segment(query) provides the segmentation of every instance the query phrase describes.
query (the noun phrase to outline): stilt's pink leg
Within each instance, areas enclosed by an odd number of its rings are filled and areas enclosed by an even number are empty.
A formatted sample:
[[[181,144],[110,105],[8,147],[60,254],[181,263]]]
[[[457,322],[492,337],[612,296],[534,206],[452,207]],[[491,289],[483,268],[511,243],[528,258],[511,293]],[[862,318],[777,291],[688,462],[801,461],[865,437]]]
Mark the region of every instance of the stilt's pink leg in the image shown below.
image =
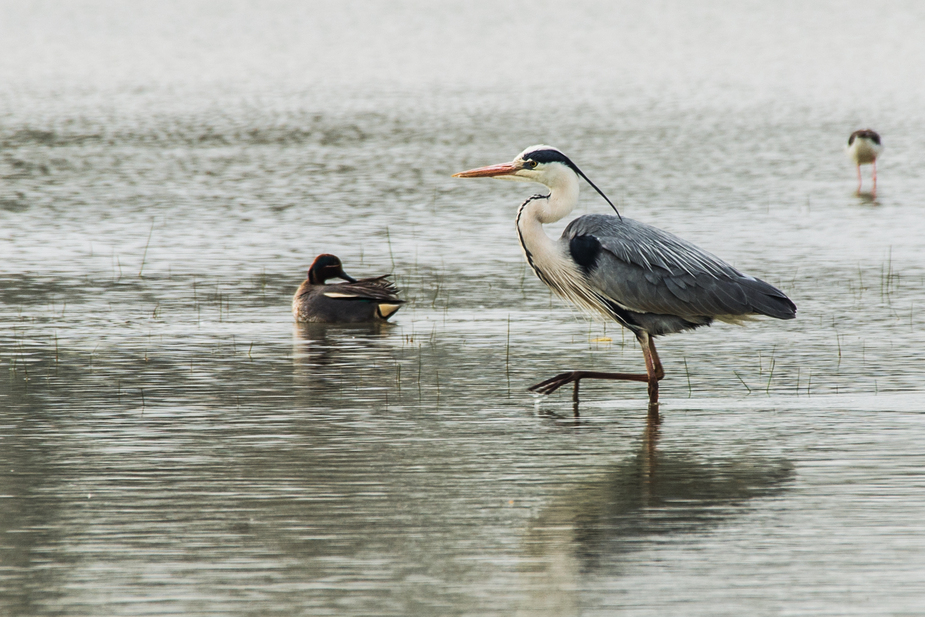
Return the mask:
[[[860,193],[862,186],[862,181],[861,170],[860,165],[857,165],[857,174],[858,180],[857,193]]]
[[[873,188],[871,193],[872,197],[876,195],[877,183],[877,178],[876,161],[872,161],[872,176]]]

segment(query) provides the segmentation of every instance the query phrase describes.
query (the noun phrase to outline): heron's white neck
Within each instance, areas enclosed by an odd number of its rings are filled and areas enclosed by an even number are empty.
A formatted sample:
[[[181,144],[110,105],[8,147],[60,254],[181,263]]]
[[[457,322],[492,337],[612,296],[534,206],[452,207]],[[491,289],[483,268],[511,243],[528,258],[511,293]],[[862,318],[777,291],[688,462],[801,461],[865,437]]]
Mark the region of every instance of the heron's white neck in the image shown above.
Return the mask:
[[[542,260],[543,255],[550,254],[556,250],[556,242],[545,233],[543,224],[556,222],[571,213],[578,202],[579,184],[577,175],[569,168],[556,165],[555,172],[546,174],[541,182],[551,190],[547,198],[537,198],[528,200],[521,206],[517,216],[517,227],[524,250],[531,254],[534,259]]]

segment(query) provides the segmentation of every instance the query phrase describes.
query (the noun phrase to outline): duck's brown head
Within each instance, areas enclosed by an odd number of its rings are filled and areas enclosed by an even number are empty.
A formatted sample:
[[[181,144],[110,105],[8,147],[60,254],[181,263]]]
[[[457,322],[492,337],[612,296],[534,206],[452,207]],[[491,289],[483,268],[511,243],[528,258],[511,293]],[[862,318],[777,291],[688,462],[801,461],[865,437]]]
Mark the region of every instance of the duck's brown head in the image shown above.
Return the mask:
[[[308,280],[310,284],[324,284],[327,279],[334,278],[339,278],[352,283],[357,281],[346,274],[343,270],[341,262],[338,257],[330,254],[321,254],[315,258],[308,271]]]

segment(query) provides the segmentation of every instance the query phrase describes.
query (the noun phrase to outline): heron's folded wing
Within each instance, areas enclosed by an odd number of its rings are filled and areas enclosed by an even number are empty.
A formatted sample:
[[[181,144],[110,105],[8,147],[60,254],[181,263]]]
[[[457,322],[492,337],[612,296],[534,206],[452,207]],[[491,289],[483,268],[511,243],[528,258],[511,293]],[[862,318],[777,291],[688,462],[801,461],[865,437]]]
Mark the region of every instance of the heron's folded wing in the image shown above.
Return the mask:
[[[594,236],[601,246],[594,266],[587,273],[589,284],[602,295],[631,311],[682,316],[735,316],[759,313],[781,318],[793,317],[795,308],[782,292],[762,281],[745,275],[715,256],[672,234],[630,219],[604,215],[587,215],[574,220],[563,233],[563,241],[582,235]]]

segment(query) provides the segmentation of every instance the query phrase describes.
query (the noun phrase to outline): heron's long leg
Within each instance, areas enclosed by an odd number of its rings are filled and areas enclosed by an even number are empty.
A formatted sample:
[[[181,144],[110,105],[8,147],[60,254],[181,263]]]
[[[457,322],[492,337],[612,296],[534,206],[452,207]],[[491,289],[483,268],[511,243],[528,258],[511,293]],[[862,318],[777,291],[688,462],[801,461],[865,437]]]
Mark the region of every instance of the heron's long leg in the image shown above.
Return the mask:
[[[549,379],[529,387],[528,390],[546,395],[550,394],[568,383],[574,383],[573,401],[578,402],[579,385],[582,378],[637,381],[647,383],[650,403],[657,403],[658,397],[658,381],[664,377],[664,372],[651,338],[646,332],[638,332],[637,336],[643,351],[647,370],[647,374],[614,373],[587,371],[572,371],[559,374]]]
[[[639,341],[644,355],[647,371],[648,393],[650,403],[658,403],[658,383],[664,376],[664,370],[662,366],[652,339],[646,332],[641,332],[636,335]]]

